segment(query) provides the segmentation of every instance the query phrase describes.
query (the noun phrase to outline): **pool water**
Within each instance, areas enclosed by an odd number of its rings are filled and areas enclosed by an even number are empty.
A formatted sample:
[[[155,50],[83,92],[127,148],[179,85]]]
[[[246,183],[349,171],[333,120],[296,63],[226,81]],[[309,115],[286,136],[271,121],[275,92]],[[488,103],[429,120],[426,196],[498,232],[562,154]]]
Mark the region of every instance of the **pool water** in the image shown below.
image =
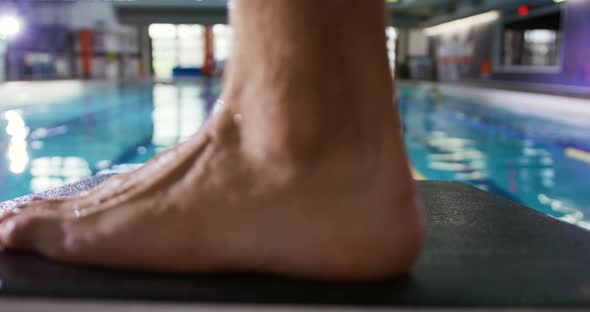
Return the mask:
[[[158,153],[183,141],[196,132],[205,121],[219,94],[219,82],[208,82],[173,85],[145,83],[126,84],[92,83],[68,99],[48,97],[45,102],[3,110],[0,102],[0,129],[6,129],[0,133],[0,201],[74,182],[86,177],[110,170],[123,171],[134,165],[143,163]],[[19,92],[28,92],[25,88]]]
[[[528,206],[565,221],[590,229],[590,163],[588,159],[573,157],[571,151],[585,154],[590,151],[590,122],[582,125],[568,124],[544,118],[518,114],[512,111],[463,99],[455,98],[413,87],[406,87],[400,89],[400,100],[406,140],[412,162],[417,171],[428,179],[458,181],[467,183]]]
[[[40,103],[10,105],[0,102],[0,137],[0,201],[52,188],[103,172],[128,170],[146,161],[158,153],[184,141],[199,129],[212,111],[221,88],[219,80],[172,84],[135,83],[131,84],[88,84],[67,98],[47,95]],[[405,135],[411,159],[416,171],[428,179],[465,182],[526,205],[558,218],[590,229],[590,163],[568,156],[568,148],[584,149],[590,145],[590,129],[518,114],[498,108],[443,96],[434,95],[412,86],[405,86],[400,89],[401,106]],[[18,92],[27,93],[26,83]]]

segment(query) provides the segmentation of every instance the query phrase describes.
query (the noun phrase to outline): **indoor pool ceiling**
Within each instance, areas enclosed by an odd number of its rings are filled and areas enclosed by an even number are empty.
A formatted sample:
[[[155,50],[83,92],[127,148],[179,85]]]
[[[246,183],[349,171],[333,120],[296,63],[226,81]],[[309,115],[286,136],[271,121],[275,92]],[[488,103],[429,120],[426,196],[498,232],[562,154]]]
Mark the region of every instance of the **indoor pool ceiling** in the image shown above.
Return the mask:
[[[426,24],[433,24],[482,12],[497,9],[504,9],[514,7],[525,3],[525,0],[383,0],[387,2],[394,18],[394,22],[401,26],[411,27]],[[208,11],[221,11],[225,12],[227,0],[122,0],[120,1],[115,1],[117,7],[124,12],[129,12],[130,9],[146,10],[179,8]],[[526,4],[543,3],[549,3],[554,0],[526,0]]]
[[[550,3],[554,0],[412,0],[382,0],[387,2],[393,17],[393,23],[400,27],[414,27],[440,23],[446,21],[497,9],[509,9],[525,3],[531,5],[537,3]],[[199,23],[217,23],[225,21],[227,0],[109,0],[114,3],[118,14],[123,22],[139,24],[156,22],[185,23],[192,21],[197,18]],[[64,4],[64,0],[0,0],[0,4],[4,2],[35,4],[42,2],[46,4],[54,2]],[[81,1],[105,1],[103,0],[66,0],[65,3],[73,3]]]

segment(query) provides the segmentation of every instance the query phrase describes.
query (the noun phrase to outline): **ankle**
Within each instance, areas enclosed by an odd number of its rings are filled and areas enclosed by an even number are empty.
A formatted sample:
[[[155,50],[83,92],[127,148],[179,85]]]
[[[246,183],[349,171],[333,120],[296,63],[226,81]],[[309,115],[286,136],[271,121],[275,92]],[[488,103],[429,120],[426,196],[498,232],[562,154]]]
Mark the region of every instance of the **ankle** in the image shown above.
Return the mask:
[[[354,95],[353,92],[327,95],[325,89],[309,90],[304,96],[288,92],[283,94],[275,88],[267,86],[257,92],[249,89],[255,89],[251,85],[237,93],[227,89],[223,98],[227,105],[227,109],[235,123],[239,125],[242,143],[249,152],[258,151],[270,157],[292,160],[308,160],[322,157],[328,154],[339,154],[348,155],[372,146],[381,145],[385,142],[393,142],[392,137],[399,136],[398,123],[394,110],[392,91],[381,91],[380,96],[372,95]],[[351,90],[343,85],[342,90]],[[370,102],[363,101],[371,98]]]

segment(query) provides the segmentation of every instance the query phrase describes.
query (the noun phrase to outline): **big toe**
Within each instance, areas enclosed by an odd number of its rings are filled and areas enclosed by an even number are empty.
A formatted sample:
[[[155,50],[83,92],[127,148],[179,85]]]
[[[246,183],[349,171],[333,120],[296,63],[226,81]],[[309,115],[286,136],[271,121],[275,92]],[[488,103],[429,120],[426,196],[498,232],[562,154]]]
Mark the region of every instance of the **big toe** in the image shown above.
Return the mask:
[[[4,221],[0,226],[0,245],[6,248],[11,249],[27,251],[35,251],[53,258],[58,258],[62,252],[63,248],[63,239],[62,220],[53,216],[24,214],[16,216]]]

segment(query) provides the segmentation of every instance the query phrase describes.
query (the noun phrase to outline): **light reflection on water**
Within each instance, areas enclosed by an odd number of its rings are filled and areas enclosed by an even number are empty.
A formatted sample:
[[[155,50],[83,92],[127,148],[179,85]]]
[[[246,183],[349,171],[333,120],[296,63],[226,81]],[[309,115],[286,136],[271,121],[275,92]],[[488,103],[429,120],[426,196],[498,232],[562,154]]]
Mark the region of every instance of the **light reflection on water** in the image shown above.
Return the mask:
[[[590,188],[590,163],[567,155],[569,145],[590,146],[590,125],[571,125],[519,114],[498,108],[452,98],[439,94],[435,96],[412,87],[405,87],[400,90],[405,133],[411,159],[418,171],[429,179],[465,182],[529,206],[560,219],[590,229],[590,196],[586,193]]]
[[[47,105],[37,104],[3,112],[0,119],[0,128],[5,129],[0,135],[0,150],[6,157],[0,163],[0,201],[70,183],[99,172],[126,171],[136,168],[156,154],[186,140],[199,129],[215,106],[220,89],[220,83],[210,81],[177,85],[143,84],[89,88],[79,97],[55,102],[48,98]],[[590,228],[590,200],[586,191],[590,189],[590,164],[570,157],[560,144],[565,140],[580,142],[590,129],[571,128],[473,103],[466,104],[444,97],[433,99],[415,90],[402,90],[402,109],[407,144],[412,161],[417,170],[429,179],[467,182],[480,188],[519,202],[566,221]],[[590,144],[588,135],[584,144]]]
[[[34,160],[31,163],[30,173],[32,177],[30,184],[31,190],[34,192],[40,192],[67,184],[74,183],[84,178],[93,175],[88,163],[85,159],[77,157],[42,157]]]
[[[37,103],[28,106],[23,103],[21,108],[0,113],[0,126],[6,133],[0,133],[0,152],[6,156],[0,162],[0,201],[6,200],[34,192],[39,192],[73,182],[100,172],[115,171],[119,172],[131,170],[160,152],[186,140],[201,127],[215,103],[220,88],[218,82],[199,82],[173,85],[144,83],[124,85],[110,85],[86,86],[78,97],[59,98],[54,100],[49,93],[45,104]],[[27,85],[23,83],[21,93],[26,92]],[[72,85],[79,92],[80,85]],[[65,82],[61,87],[69,88]]]
[[[161,151],[184,141],[197,132],[207,117],[206,106],[199,103],[200,89],[187,87],[183,88],[173,85],[156,85],[154,89],[154,109],[152,115],[154,129],[152,143],[155,146]]]
[[[7,157],[9,164],[10,171],[16,174],[20,174],[24,172],[29,161],[29,157],[27,149],[27,137],[29,133],[29,130],[26,126],[20,111],[16,110],[12,110],[4,113],[4,117],[6,121],[6,133],[9,138],[9,145],[7,151]]]

